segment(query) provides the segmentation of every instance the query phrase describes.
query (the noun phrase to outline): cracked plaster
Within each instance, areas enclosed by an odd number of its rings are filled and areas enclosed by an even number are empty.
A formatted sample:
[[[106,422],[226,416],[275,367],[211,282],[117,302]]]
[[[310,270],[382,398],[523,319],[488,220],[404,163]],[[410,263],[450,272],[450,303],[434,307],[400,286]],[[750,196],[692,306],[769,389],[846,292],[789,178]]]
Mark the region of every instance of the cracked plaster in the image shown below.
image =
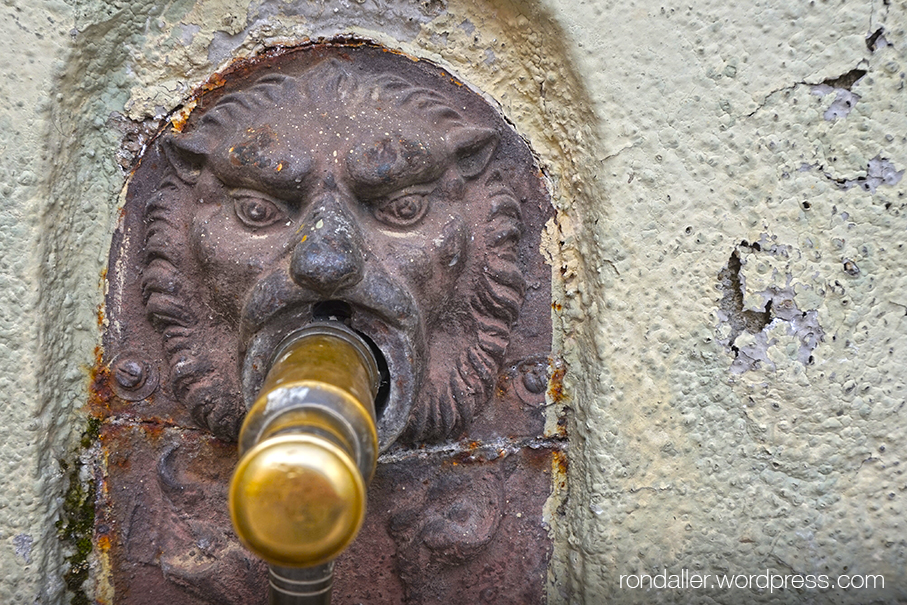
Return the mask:
[[[548,228],[545,247],[554,274],[555,344],[570,365],[565,380],[572,417],[569,497],[563,520],[550,516],[559,546],[551,572],[550,601],[685,602],[707,597],[717,602],[861,602],[907,598],[907,534],[902,524],[907,488],[903,475],[907,284],[904,257],[907,108],[905,90],[907,7],[891,2],[775,2],[758,6],[699,0],[677,6],[640,0],[391,2],[383,0],[324,2],[177,1],[166,3],[111,1],[3,2],[3,34],[19,52],[0,54],[4,98],[17,99],[0,110],[1,267],[0,366],[4,430],[0,509],[0,602],[63,603],[62,549],[53,531],[66,482],[59,460],[72,460],[96,340],[102,275],[128,158],[119,157],[122,115],[152,127],[224,62],[266,46],[341,32],[359,35],[438,62],[486,93],[531,143],[549,174],[559,219]],[[714,573],[882,573],[888,592],[852,591],[793,595],[620,591],[618,575],[667,569]],[[763,343],[765,362],[735,373],[736,353],[722,342],[719,275],[742,242],[773,242],[789,255],[740,251],[744,307],[757,312],[770,299],[810,313],[823,334],[804,363],[792,315],[742,335],[739,349]],[[848,91],[859,101],[826,119],[839,94],[815,95],[814,88],[857,67],[867,72]]]

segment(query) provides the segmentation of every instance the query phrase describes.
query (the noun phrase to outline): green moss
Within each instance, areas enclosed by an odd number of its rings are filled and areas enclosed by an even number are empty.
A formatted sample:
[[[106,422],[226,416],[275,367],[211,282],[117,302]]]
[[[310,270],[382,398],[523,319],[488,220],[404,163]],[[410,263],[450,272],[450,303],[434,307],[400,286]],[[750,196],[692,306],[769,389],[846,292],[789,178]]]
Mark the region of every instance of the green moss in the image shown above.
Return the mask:
[[[101,421],[99,418],[89,417],[87,423],[86,429],[83,433],[81,439],[80,444],[83,449],[88,449],[99,437],[100,433]]]
[[[64,580],[71,595],[70,605],[91,605],[83,586],[88,577],[89,567],[88,559],[93,547],[92,541],[95,512],[95,485],[93,479],[83,481],[80,477],[83,464],[81,457],[77,456],[72,466],[62,459],[59,463],[64,471],[69,471],[69,487],[65,495],[62,518],[56,522],[57,534],[72,553],[66,558],[67,569],[64,575]],[[81,449],[86,450],[98,439],[100,428],[100,420],[90,417],[80,440]]]

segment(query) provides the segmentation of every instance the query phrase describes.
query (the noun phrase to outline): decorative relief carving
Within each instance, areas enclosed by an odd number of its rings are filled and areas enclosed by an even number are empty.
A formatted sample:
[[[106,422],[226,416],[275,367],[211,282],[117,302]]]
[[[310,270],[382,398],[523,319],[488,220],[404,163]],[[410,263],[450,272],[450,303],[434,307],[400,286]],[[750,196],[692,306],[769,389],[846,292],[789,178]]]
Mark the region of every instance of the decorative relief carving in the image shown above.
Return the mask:
[[[389,378],[378,400],[380,445],[398,452],[462,438],[540,438],[546,360],[550,343],[547,288],[526,289],[527,275],[546,285],[550,275],[537,253],[539,234],[551,211],[539,173],[525,144],[485,101],[438,67],[370,46],[325,44],[270,55],[225,73],[222,86],[202,95],[182,131],[160,135],[137,167],[128,195],[124,224],[111,254],[110,329],[106,345],[109,357],[159,340],[160,360],[136,362],[123,355],[114,370],[116,401],[109,413],[138,424],[167,426],[165,439],[108,425],[102,436],[106,448],[136,449],[136,459],[156,459],[153,469],[111,465],[111,478],[140,491],[130,500],[110,492],[126,533],[119,535],[127,561],[162,569],[163,576],[202,602],[251,603],[265,598],[263,566],[240,547],[225,516],[224,494],[239,426],[264,377],[276,346],[287,334],[319,317],[335,316],[369,339],[385,364]],[[407,499],[387,507],[394,498],[379,486],[369,500],[381,501],[383,531],[397,550],[397,568],[411,603],[423,600],[414,574],[425,565],[437,572],[464,565],[493,544],[505,507],[503,470],[491,465],[461,472],[432,484],[417,507]],[[522,378],[505,412],[497,413],[490,403],[511,393],[499,387],[504,361]],[[435,464],[420,460],[417,472],[396,461],[403,482],[428,482]],[[541,511],[547,488],[519,496]],[[513,342],[511,331],[519,321],[523,334]]]
[[[519,312],[525,286],[517,255],[522,229],[521,207],[502,172],[503,159],[497,156],[502,127],[487,115],[464,116],[446,86],[411,78],[332,57],[302,69],[299,74],[270,73],[220,99],[181,134],[167,135],[159,142],[170,164],[146,208],[145,265],[142,285],[147,317],[164,337],[173,391],[199,425],[223,439],[235,440],[245,408],[240,392],[254,398],[275,343],[294,327],[311,321],[314,306],[325,301],[344,304],[352,326],[367,335],[378,334],[394,378],[380,427],[384,446],[399,437],[410,444],[462,436],[477,408],[488,400],[509,340],[510,329]]]

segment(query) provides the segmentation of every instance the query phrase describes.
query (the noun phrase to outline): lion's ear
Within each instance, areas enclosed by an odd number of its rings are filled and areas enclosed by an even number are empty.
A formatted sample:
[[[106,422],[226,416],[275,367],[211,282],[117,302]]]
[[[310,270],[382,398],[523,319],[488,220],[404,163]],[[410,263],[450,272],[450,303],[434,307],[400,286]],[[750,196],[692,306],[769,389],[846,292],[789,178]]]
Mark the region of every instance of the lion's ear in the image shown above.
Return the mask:
[[[498,141],[498,135],[495,130],[486,128],[468,127],[462,127],[456,129],[449,134],[448,139],[455,156],[458,169],[464,178],[471,179],[481,174],[487,166],[497,147]]]
[[[180,179],[189,184],[197,182],[208,153],[207,144],[199,137],[169,134],[164,136],[161,142],[161,147],[164,155],[175,171]]]

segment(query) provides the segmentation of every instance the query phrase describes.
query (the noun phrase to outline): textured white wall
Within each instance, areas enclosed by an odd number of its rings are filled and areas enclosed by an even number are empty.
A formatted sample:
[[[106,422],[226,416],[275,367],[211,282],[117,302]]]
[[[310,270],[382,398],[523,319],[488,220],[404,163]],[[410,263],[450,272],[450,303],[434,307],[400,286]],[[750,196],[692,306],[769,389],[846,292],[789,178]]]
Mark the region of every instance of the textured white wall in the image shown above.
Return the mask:
[[[59,516],[65,475],[59,460],[74,461],[72,442],[84,423],[70,414],[85,401],[85,377],[98,331],[96,313],[99,296],[101,245],[109,228],[109,212],[82,195],[87,186],[68,177],[71,200],[54,199],[52,184],[68,154],[90,153],[88,149],[62,149],[78,143],[66,122],[55,119],[62,66],[70,46],[71,15],[65,4],[4,2],[0,10],[0,39],[5,40],[0,56],[0,193],[0,434],[0,603],[54,603],[62,585],[60,553],[54,525]],[[56,224],[62,204],[86,204],[78,215]],[[76,287],[70,291],[59,289],[64,283]]]
[[[583,321],[564,325],[578,340],[571,364],[577,423],[571,489],[576,580],[589,604],[610,595],[619,602],[684,601],[714,598],[720,602],[865,602],[907,598],[907,535],[903,520],[907,483],[904,478],[907,329],[907,257],[904,250],[907,135],[905,7],[904,2],[722,2],[585,2],[556,12],[571,36],[577,68],[593,100],[602,135],[597,182],[604,193],[602,203],[568,209],[583,218],[577,248],[582,262],[571,307]],[[884,574],[886,590],[787,591],[781,594],[718,590],[645,592],[620,589],[620,574],[663,572],[670,572],[813,575]]]
[[[194,87],[232,58],[269,44],[350,32],[438,61],[489,95],[533,146],[548,171],[559,219],[549,227],[545,252],[553,261],[556,346],[568,362],[568,404],[574,416],[567,517],[555,524],[560,548],[550,576],[553,602],[571,593],[575,602],[838,602],[907,598],[907,534],[900,520],[907,488],[899,463],[905,451],[907,298],[904,256],[907,116],[905,91],[907,5],[894,1],[663,2],[408,0],[132,2],[6,0],[0,8],[0,92],[0,279],[0,461],[0,603],[63,602],[62,557],[55,526],[85,422],[76,412],[84,400],[99,332],[97,310],[103,295],[102,274],[124,178],[117,154],[128,120],[152,122],[178,106]],[[663,572],[715,574],[885,574],[886,590],[754,592],[711,589],[644,592],[620,588],[620,575]]]

